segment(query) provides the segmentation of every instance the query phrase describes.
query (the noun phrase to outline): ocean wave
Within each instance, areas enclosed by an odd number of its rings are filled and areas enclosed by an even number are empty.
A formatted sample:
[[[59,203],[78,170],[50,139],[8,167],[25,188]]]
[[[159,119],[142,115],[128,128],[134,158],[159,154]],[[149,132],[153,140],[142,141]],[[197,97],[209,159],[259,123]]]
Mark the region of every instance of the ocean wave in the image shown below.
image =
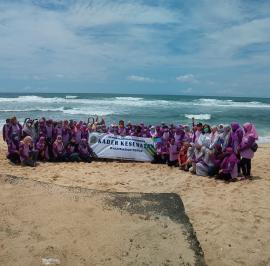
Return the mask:
[[[256,101],[243,102],[230,100],[226,100],[214,99],[201,98],[193,101],[193,105],[204,106],[211,106],[226,107],[245,108],[270,108],[270,104],[260,102]]]
[[[64,111],[64,107],[61,107],[57,108],[31,108],[27,109],[29,108],[23,109],[8,109],[0,110],[0,112],[10,112],[14,113],[21,112],[62,112]]]
[[[209,114],[185,114],[185,117],[189,119],[192,119],[193,118],[197,120],[209,120],[211,119],[211,115]]]
[[[116,100],[120,100],[123,101],[121,100],[126,101],[139,101],[144,100],[144,98],[136,97],[115,97]]]
[[[94,108],[68,108],[61,107],[57,108],[36,108],[16,109],[8,109],[0,110],[0,112],[8,113],[12,113],[31,112],[61,112],[65,114],[76,115],[82,115],[80,114],[89,115],[93,115],[104,116],[108,115],[117,114],[116,112],[103,110],[97,110]]]
[[[71,95],[67,95],[64,97],[44,97],[33,95],[26,96],[20,96],[12,98],[0,98],[0,102],[5,103],[13,103],[42,104],[51,103],[58,104],[89,105],[99,107],[106,107],[110,106],[119,108],[120,107],[134,107],[165,108],[185,107],[200,106],[205,107],[238,108],[270,108],[270,104],[264,103],[257,101],[251,101],[245,102],[229,100],[215,99],[203,98],[192,100],[188,100],[186,101],[182,100],[178,101],[174,100],[148,99],[137,97],[119,97],[109,98],[111,97],[97,98],[81,99],[77,96]]]
[[[134,107],[159,107],[163,106],[164,107],[173,105],[177,104],[174,102],[163,100],[144,100],[143,98],[133,97],[117,97],[113,98],[93,99],[86,99],[68,98],[54,97],[50,98],[32,95],[33,96],[19,96],[15,98],[0,98],[0,102],[7,103],[11,102],[14,103],[48,103],[53,104],[51,103],[60,104],[81,104],[97,106],[103,107],[112,106],[112,105],[117,107],[121,106]]]
[[[90,115],[104,116],[116,114],[115,112],[109,111],[104,111],[90,110],[75,108],[73,109],[69,109],[63,110],[63,113],[73,115],[87,115],[92,116]]]
[[[259,136],[259,138],[257,142],[260,143],[270,143],[270,135],[266,136]]]
[[[66,95],[65,98],[68,99],[74,99],[78,98],[78,96],[70,95]]]

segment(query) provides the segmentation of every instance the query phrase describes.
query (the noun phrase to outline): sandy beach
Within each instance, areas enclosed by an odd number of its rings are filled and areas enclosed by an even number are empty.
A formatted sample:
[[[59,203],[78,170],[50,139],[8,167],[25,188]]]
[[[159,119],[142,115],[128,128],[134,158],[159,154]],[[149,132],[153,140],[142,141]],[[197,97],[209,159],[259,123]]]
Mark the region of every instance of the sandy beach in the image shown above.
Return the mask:
[[[183,201],[186,212],[190,219],[202,247],[207,265],[270,265],[270,173],[270,144],[261,144],[253,161],[253,168],[252,173],[254,177],[252,181],[248,180],[229,184],[204,177],[194,176],[180,170],[162,165],[152,165],[148,163],[118,162],[70,163],[41,163],[35,168],[31,168],[11,165],[6,158],[6,146],[1,140],[0,145],[0,176],[12,175],[30,180],[36,180],[52,184],[93,189],[114,192],[171,192],[179,194]],[[105,215],[97,211],[95,215]],[[131,227],[137,224],[130,222]],[[8,225],[0,224],[1,228]],[[2,219],[2,223],[6,220]]]

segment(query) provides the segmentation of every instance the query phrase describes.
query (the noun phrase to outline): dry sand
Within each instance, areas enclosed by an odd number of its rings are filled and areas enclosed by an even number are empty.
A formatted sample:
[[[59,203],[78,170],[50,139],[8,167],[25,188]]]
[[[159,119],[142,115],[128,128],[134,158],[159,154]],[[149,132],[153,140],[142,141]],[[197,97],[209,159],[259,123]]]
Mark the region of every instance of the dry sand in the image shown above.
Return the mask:
[[[253,162],[253,168],[252,172],[254,177],[253,181],[243,181],[229,184],[204,177],[194,176],[182,171],[162,165],[153,165],[145,163],[94,162],[90,164],[80,163],[41,163],[37,168],[31,168],[11,165],[5,158],[6,148],[5,144],[0,142],[0,176],[11,175],[68,186],[75,186],[106,191],[135,192],[174,192],[181,196],[187,213],[197,234],[198,239],[204,252],[206,263],[210,265],[262,265],[270,265],[270,149],[270,145],[260,145]]]

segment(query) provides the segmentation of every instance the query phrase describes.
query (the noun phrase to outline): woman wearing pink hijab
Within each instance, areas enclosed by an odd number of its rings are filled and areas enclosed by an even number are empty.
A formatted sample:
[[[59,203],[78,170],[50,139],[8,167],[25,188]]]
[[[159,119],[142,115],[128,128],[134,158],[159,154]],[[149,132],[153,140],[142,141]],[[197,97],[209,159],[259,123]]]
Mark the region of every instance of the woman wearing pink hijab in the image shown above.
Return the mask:
[[[256,140],[258,140],[258,135],[256,129],[254,125],[250,123],[245,123],[243,126],[244,130],[244,134],[241,142],[238,147],[240,154],[242,158],[240,163],[244,178],[250,178],[251,174],[251,160],[254,156],[254,152],[256,151],[257,147]]]

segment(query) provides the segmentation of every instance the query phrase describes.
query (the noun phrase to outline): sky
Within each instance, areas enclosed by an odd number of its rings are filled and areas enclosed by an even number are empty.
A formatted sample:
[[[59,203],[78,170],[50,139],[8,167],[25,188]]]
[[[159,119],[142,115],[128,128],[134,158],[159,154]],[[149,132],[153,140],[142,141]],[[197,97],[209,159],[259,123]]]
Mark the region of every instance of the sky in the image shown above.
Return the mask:
[[[233,96],[270,97],[270,0],[264,0],[129,0],[21,0],[0,0],[0,92],[17,92],[22,93],[43,92],[86,92],[148,94],[204,95]]]

